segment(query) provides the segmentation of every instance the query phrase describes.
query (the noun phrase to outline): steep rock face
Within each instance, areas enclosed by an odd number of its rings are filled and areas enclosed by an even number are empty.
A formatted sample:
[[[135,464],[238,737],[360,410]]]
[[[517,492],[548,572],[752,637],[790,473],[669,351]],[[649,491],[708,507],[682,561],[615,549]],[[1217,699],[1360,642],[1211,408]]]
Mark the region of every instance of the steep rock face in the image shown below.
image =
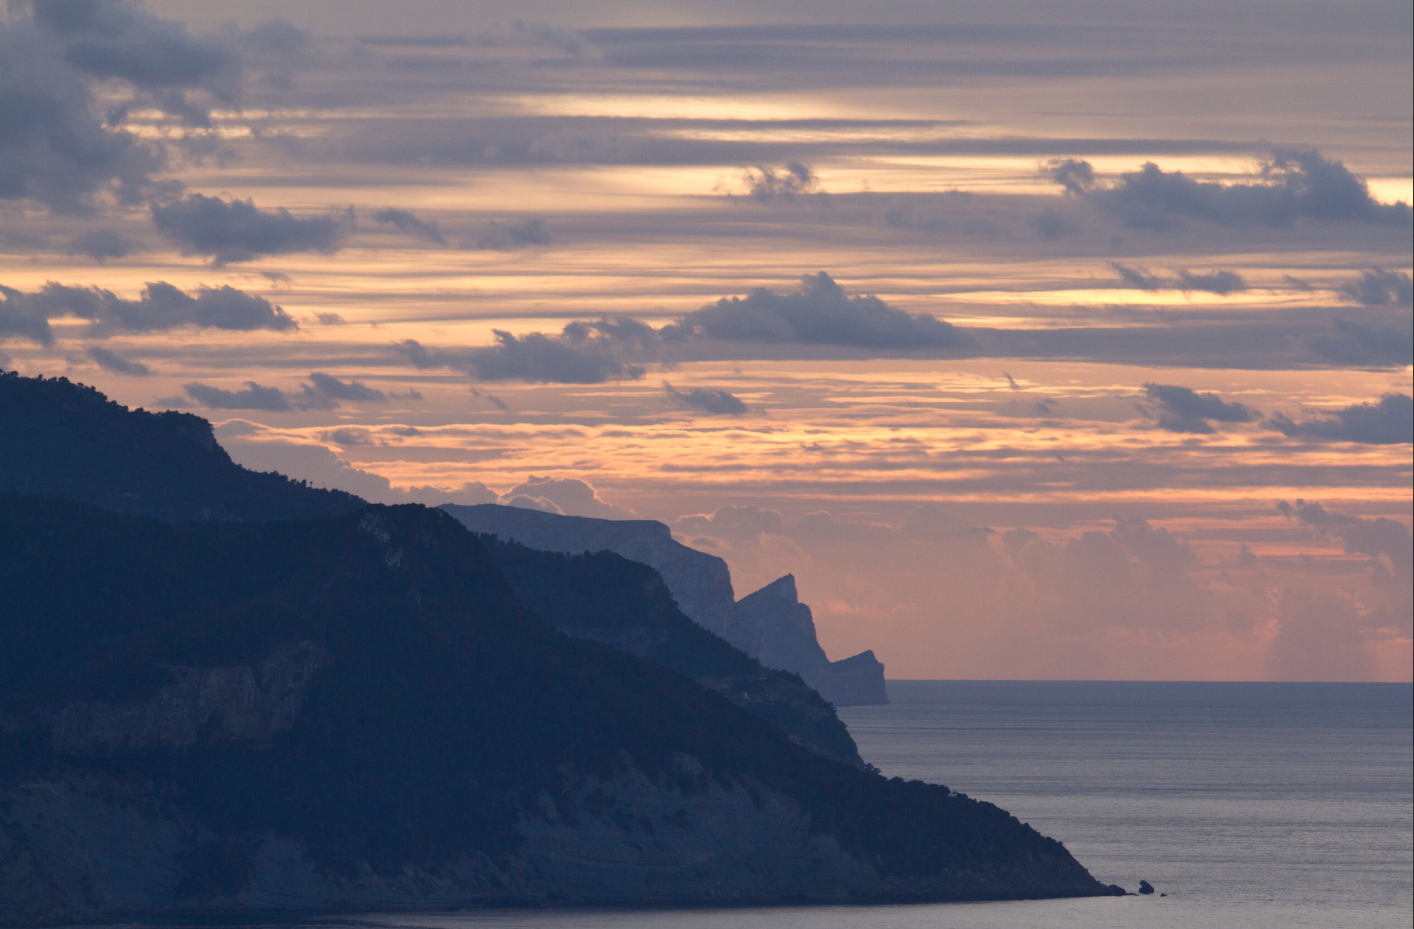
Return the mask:
[[[788,574],[734,603],[733,630],[736,636],[750,645],[745,649],[767,666],[802,672],[828,663],[826,654],[819,644],[810,607],[799,602],[794,576]]]
[[[599,643],[568,638],[523,608],[486,550],[453,519],[420,507],[372,507],[344,516],[271,523],[159,523],[50,499],[0,495],[0,586],[8,595],[0,639],[0,922],[13,924],[282,910],[307,912],[551,901],[583,903],[1014,898],[1106,893],[1063,848],[996,808],[936,786],[883,778],[799,748],[773,727],[685,677]]]
[[[473,532],[490,534],[535,549],[575,554],[607,550],[652,567],[662,578],[681,610],[697,624],[739,646],[731,637],[734,597],[729,570],[724,560],[675,542],[667,525],[651,520],[611,520],[560,515],[529,509],[488,504],[469,506],[448,504],[441,507]]]
[[[536,614],[570,636],[601,642],[669,668],[719,694],[751,714],[774,724],[794,741],[828,757],[863,768],[864,764],[850,735],[829,704],[797,675],[767,667],[683,615],[661,577],[649,566],[606,551],[573,555],[532,549],[488,535],[480,537],[521,601]]]
[[[882,705],[889,703],[885,683],[884,666],[870,649],[854,656],[817,667],[803,674],[804,680],[836,706]]]
[[[232,741],[247,739],[266,746],[277,733],[291,727],[302,705],[306,689],[316,671],[329,659],[326,651],[313,641],[279,643],[256,667],[200,668],[174,666],[168,669],[174,680],[151,699],[115,706],[103,702],[77,701],[64,705],[47,716],[54,748],[64,754],[88,754],[156,746],[183,748],[204,740]]]
[[[883,667],[870,652],[844,660],[851,663],[835,669],[819,646],[809,608],[799,602],[791,574],[735,603],[728,566],[722,559],[676,543],[666,525],[652,520],[611,520],[566,516],[534,510],[490,504],[465,506],[447,504],[441,507],[473,531],[521,543],[528,548],[574,554],[607,550],[656,569],[684,614],[768,667],[799,673],[826,699],[838,706],[889,702],[884,692]]]
[[[736,640],[748,643],[742,647],[767,666],[796,672],[814,689],[836,706],[888,704],[883,666],[870,650],[832,663],[818,643],[811,608],[799,602],[793,575],[787,574],[737,602],[734,609],[732,633]]]

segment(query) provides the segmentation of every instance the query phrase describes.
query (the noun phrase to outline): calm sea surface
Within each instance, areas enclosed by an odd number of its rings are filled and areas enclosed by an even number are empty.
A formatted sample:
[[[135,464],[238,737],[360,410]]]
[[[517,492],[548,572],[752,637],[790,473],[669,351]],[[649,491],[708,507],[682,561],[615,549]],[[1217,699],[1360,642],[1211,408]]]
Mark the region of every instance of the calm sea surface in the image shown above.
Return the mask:
[[[1414,700],[1410,685],[893,681],[888,686],[893,705],[841,711],[864,756],[886,774],[936,782],[996,803],[1062,842],[1101,880],[1136,890],[1141,877],[1169,896],[954,905],[654,911],[507,910],[476,914],[383,915],[325,922],[330,928],[384,926],[465,929],[664,927],[671,929],[833,929],[847,927],[902,929],[1131,929],[1212,929],[1218,927],[1355,929],[1410,926],[1414,911],[1414,787]]]

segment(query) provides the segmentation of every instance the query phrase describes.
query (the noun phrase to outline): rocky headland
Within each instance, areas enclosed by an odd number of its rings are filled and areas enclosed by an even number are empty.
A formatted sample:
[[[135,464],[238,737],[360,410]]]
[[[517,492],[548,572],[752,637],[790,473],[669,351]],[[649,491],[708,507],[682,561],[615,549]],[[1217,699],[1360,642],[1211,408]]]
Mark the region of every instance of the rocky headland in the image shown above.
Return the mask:
[[[27,443],[0,453],[0,774],[0,923],[12,925],[536,903],[688,904],[1002,899],[1109,894],[1062,847],[996,807],[934,785],[883,778],[863,764],[832,709],[792,672],[770,669],[689,619],[660,573],[600,546],[569,556],[476,536],[446,513],[417,506],[381,507],[233,465],[200,418],[130,411],[77,384],[0,375],[0,423]]]
[[[770,668],[796,673],[835,707],[887,703],[883,666],[870,651],[832,663],[819,645],[810,608],[799,602],[793,576],[787,575],[739,601],[735,600],[729,568],[723,559],[678,543],[664,523],[647,520],[613,520],[572,516],[493,504],[462,506],[449,504],[442,507],[474,532],[490,534],[534,549],[572,554],[609,551],[654,568],[684,615]]]

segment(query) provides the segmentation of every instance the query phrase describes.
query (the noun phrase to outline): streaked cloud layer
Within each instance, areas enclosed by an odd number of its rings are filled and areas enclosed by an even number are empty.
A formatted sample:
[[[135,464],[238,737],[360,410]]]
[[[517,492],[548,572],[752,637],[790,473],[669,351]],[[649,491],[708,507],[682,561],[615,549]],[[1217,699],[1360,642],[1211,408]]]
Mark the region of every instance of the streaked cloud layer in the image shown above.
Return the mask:
[[[47,3],[11,4],[0,45],[0,365],[93,382],[124,403],[205,410],[236,459],[391,502],[511,502],[572,512],[649,516],[731,561],[742,593],[793,570],[832,657],[870,646],[898,677],[1410,678],[1411,464],[1411,51],[1409,11],[1384,4],[999,3],[982,12],[900,2],[686,6],[531,3],[450,10],[445,4],[149,2]]]

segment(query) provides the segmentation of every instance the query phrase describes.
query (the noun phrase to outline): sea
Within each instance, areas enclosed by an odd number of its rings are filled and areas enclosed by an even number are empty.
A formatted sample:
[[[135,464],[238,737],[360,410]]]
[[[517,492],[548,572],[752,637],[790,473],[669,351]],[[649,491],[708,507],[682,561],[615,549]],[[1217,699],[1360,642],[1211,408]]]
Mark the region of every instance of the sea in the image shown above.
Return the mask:
[[[934,782],[997,804],[1063,844],[1100,880],[1134,890],[1146,879],[1157,893],[1119,898],[967,904],[648,910],[519,909],[456,913],[377,915],[318,921],[331,929],[529,929],[608,929],[614,927],[681,929],[1014,929],[1408,929],[1414,919],[1414,688],[1409,684],[889,681],[890,705],[840,710],[864,757],[885,774]]]

